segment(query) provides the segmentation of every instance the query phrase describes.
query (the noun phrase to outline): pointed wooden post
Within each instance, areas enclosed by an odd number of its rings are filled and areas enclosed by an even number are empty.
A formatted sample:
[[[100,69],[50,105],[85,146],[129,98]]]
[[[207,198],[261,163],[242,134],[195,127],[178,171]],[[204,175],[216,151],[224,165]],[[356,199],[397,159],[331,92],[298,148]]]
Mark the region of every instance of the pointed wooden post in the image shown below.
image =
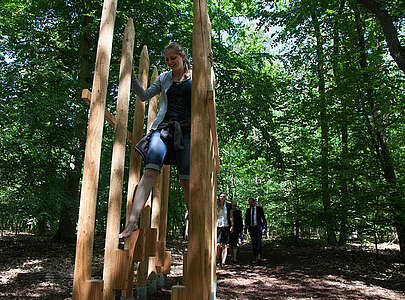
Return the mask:
[[[209,68],[208,53],[209,46],[207,42],[210,36],[208,16],[207,0],[194,1],[193,53],[192,109],[191,144],[190,192],[190,219],[189,244],[187,256],[186,284],[187,292],[187,299],[209,299],[211,282],[207,267],[211,262],[208,257],[209,252],[205,250],[211,246],[211,240],[209,236],[212,231],[211,225],[207,221],[211,212],[207,204],[212,198],[213,180],[210,165],[212,144],[210,130],[209,112],[207,102],[208,89],[210,89],[209,82],[210,75],[206,72]]]
[[[152,194],[152,199],[151,228],[158,229],[160,224],[160,213],[161,197],[160,186],[161,188],[162,171],[158,177],[157,181],[153,189]],[[149,285],[151,288],[151,294],[155,293],[157,285],[156,284],[156,255],[148,258],[148,268],[147,277],[149,281]],[[158,97],[156,96],[149,101],[148,114],[148,133],[156,117],[158,109]],[[158,78],[158,71],[155,66],[151,78],[151,84]]]
[[[156,241],[152,241],[148,236],[150,232],[151,221],[152,201],[151,195],[149,195],[148,199],[141,213],[140,218],[140,227],[142,230],[143,247],[140,262],[138,266],[137,273],[136,287],[137,291],[137,295],[138,299],[146,299],[147,286],[148,270],[148,258],[150,255],[148,248],[149,244]],[[149,132],[156,116],[157,110],[157,105],[158,97],[156,96],[149,100],[148,114],[147,127],[147,132]],[[152,75],[151,82],[155,81],[157,77],[157,69],[156,67]]]
[[[208,60],[211,44],[211,31],[206,0],[194,1],[193,53],[192,111],[191,150],[190,186],[190,213],[189,244],[186,262],[185,271],[186,299],[206,299],[215,298],[213,291],[215,279],[215,221],[216,176],[219,166],[215,119],[215,108],[213,84],[211,80],[211,67]]]
[[[80,206],[78,226],[73,291],[72,296],[74,300],[84,300],[95,299],[87,293],[93,290],[86,287],[89,285],[93,286],[95,285],[99,286],[99,283],[93,284],[89,282],[91,278],[91,266],[94,236],[95,214],[97,196],[102,138],[107,87],[112,47],[112,43],[117,3],[117,0],[105,0],[103,6],[96,59],[95,70],[92,89],[93,93],[93,100],[90,106],[90,114],[87,133],[83,175],[83,180],[81,190]]]
[[[118,285],[122,286],[124,284],[120,282],[121,278],[113,278],[125,270],[116,273],[116,268],[122,264],[117,264],[117,259],[122,257],[119,252],[124,250],[118,250],[118,238],[120,227],[122,190],[123,182],[125,159],[125,154],[128,114],[131,83],[131,76],[133,61],[133,48],[135,35],[133,22],[130,18],[124,32],[119,82],[115,131],[113,149],[109,197],[105,245],[104,264],[103,276],[104,282],[103,300],[113,300],[115,296],[114,288]],[[128,250],[126,250],[125,258],[128,256]]]
[[[208,90],[207,91],[207,103],[209,116],[210,130],[210,150],[208,158],[208,168],[210,176],[207,193],[208,198],[205,203],[206,217],[207,247],[206,262],[207,260],[206,270],[209,282],[207,283],[210,294],[210,299],[216,299],[216,248],[217,216],[217,203],[216,199],[217,189],[217,174],[220,170],[220,165],[217,134],[216,123],[215,85],[215,79],[213,67],[209,64],[208,64],[206,69]],[[211,22],[207,13],[207,27],[206,44],[208,48],[208,52],[212,52],[211,37]]]
[[[134,147],[131,147],[130,164],[127,195],[126,219],[128,223],[132,205],[135,189],[138,184],[140,179],[141,163],[141,156],[135,152]],[[134,114],[134,121],[132,135],[134,142],[136,143],[143,137],[143,131],[145,108],[145,103],[143,102],[137,96]],[[145,90],[147,86],[149,67],[149,59],[146,46],[144,46],[142,50],[139,65],[139,69],[138,78],[141,85]],[[129,261],[128,284],[127,289],[123,293],[124,298],[133,298],[134,264],[134,254],[131,250],[129,256]],[[130,238],[126,239],[125,244],[125,249],[133,249],[135,241],[134,239],[139,240],[139,233],[137,234],[133,233]]]
[[[163,275],[170,273],[171,253],[166,250],[167,223],[168,206],[168,202],[170,179],[170,166],[164,164],[162,171],[161,184],[160,189],[161,197],[160,213],[158,233],[157,255],[156,269],[158,276],[163,280],[159,280],[158,285],[164,286],[164,280]]]

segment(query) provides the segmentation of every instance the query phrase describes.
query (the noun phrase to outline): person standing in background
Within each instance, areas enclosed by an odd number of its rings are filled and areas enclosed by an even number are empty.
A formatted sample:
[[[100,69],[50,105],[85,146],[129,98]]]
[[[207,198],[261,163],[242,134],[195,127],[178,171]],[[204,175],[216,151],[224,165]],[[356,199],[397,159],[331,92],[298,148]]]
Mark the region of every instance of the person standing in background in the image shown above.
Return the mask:
[[[226,202],[226,192],[220,193],[218,198],[217,215],[217,263],[221,266],[225,264],[227,256],[227,251],[229,243],[230,237],[230,228],[233,227],[233,220],[231,212],[232,207],[231,204]]]
[[[243,232],[243,222],[242,213],[237,207],[237,203],[234,199],[231,203],[232,207],[231,209],[231,213],[233,218],[233,225],[230,230],[230,246],[232,262],[237,263],[238,261],[237,256],[238,258],[239,243],[239,239],[241,235]]]
[[[249,198],[248,203],[249,201],[249,207],[246,211],[245,218],[245,225],[244,232],[246,233],[248,229],[251,238],[253,254],[254,255],[253,264],[257,261],[262,259],[262,235],[263,231],[267,228],[267,223],[262,206],[257,206],[255,201],[253,198]]]

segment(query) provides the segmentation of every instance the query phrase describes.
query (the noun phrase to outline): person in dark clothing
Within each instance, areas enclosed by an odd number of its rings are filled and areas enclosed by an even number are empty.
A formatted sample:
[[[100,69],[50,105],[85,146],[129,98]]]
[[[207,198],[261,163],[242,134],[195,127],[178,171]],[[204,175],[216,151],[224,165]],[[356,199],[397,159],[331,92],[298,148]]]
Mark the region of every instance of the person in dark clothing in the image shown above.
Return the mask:
[[[249,198],[249,207],[246,211],[245,218],[245,226],[244,228],[245,234],[248,229],[251,239],[254,258],[253,262],[255,262],[262,259],[262,235],[263,231],[267,228],[267,223],[262,206],[257,206],[255,201],[253,198]]]
[[[231,203],[232,205],[231,213],[233,217],[233,227],[231,227],[230,232],[230,246],[232,261],[233,263],[237,263],[238,259],[237,260],[239,245],[239,237],[240,239],[242,232],[243,234],[243,222],[242,213],[237,207],[237,203],[234,199]]]

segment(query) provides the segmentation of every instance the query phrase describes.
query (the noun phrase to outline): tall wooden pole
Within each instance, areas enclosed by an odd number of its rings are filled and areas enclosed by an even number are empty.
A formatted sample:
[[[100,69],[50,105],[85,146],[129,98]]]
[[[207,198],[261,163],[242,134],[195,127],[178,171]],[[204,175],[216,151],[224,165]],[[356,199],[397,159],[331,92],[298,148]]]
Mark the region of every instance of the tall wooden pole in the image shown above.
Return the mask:
[[[160,212],[158,232],[158,240],[157,245],[158,251],[157,256],[158,260],[156,269],[158,274],[167,274],[170,269],[170,262],[171,256],[170,252],[165,251],[166,249],[167,225],[168,205],[168,201],[170,181],[170,165],[164,165],[162,171],[160,190],[161,195],[160,198]]]
[[[127,198],[126,219],[128,221],[132,207],[132,203],[136,186],[138,185],[140,179],[141,163],[141,156],[135,152],[134,147],[131,147],[130,163]],[[145,110],[145,103],[141,101],[137,96],[134,114],[134,121],[132,134],[135,144],[143,137],[143,130]],[[139,65],[139,69],[138,78],[141,85],[145,90],[147,86],[149,69],[149,60],[147,48],[145,45],[142,50]],[[127,289],[123,292],[123,296],[127,298],[133,297],[134,264],[134,253],[130,251],[129,256],[129,261],[128,284]],[[132,245],[134,244],[134,239],[138,238],[139,233],[133,233],[125,242],[125,249],[132,249]]]
[[[209,64],[206,67],[208,89],[207,98],[207,102],[210,126],[210,154],[208,158],[210,178],[210,182],[207,193],[208,198],[205,204],[206,206],[206,227],[207,233],[206,246],[208,250],[206,267],[209,283],[207,283],[211,295],[210,299],[216,299],[216,250],[217,212],[217,204],[216,200],[217,188],[217,174],[220,170],[220,165],[217,134],[216,123],[215,85],[215,79],[213,66]],[[211,35],[211,24],[209,16],[207,14],[207,28],[206,43],[208,47],[208,52],[212,52]]]
[[[207,72],[209,68],[208,53],[209,46],[207,42],[210,35],[209,27],[207,1],[205,0],[194,0],[194,9],[193,46],[193,70],[192,93],[191,157],[190,178],[190,214],[189,243],[187,257],[186,283],[187,295],[187,299],[209,299],[210,295],[210,274],[207,273],[207,264],[211,264],[208,258],[207,242],[211,241],[209,235],[211,231],[207,214],[211,214],[208,205],[201,205],[211,200],[212,180],[212,171],[208,162],[211,158],[211,143],[209,114],[207,102],[210,76]]]
[[[72,296],[74,300],[82,299],[85,300],[91,299],[89,294],[91,289],[86,287],[93,284],[88,282],[91,278],[91,266],[94,236],[95,214],[97,196],[99,173],[105,106],[113,37],[116,10],[117,4],[117,0],[105,0],[103,6],[96,60],[92,91],[93,97],[90,107],[90,114],[87,133],[83,175],[83,181],[81,189],[81,195],[77,239],[73,291]]]
[[[114,285],[118,279],[118,272],[123,270],[116,270],[118,266],[116,262],[118,257],[117,253],[122,251],[118,249],[118,236],[120,228],[121,204],[123,179],[125,160],[125,151],[127,132],[128,111],[131,83],[131,76],[133,61],[133,50],[135,34],[133,21],[130,19],[125,29],[123,42],[119,83],[117,106],[116,122],[113,147],[112,162],[109,197],[105,245],[104,264],[103,277],[104,281],[103,300],[112,300],[115,298],[114,289]]]
[[[148,251],[142,251],[143,256],[138,266],[137,273],[137,278],[136,282],[138,297],[140,299],[146,299],[146,291],[148,272]],[[151,195],[149,195],[148,199],[141,213],[140,218],[140,227],[142,230],[143,237],[142,238],[144,249],[146,250],[148,243],[152,242],[148,238],[149,229],[151,225],[151,221],[152,201]],[[148,114],[147,127],[147,132],[149,132],[151,128],[157,113],[157,105],[158,97],[156,96],[149,100]],[[151,82],[157,79],[157,69],[156,67],[152,75]]]
[[[162,171],[158,177],[157,181],[153,189],[152,196],[152,205],[151,224],[151,228],[155,228],[158,229],[160,224],[160,214],[161,196],[160,187],[161,189]],[[150,100],[148,110],[148,133],[156,117],[158,109],[158,97],[156,96]],[[152,257],[149,257],[148,270],[148,276],[147,274],[149,280],[156,280],[156,256]],[[158,71],[155,66],[153,73],[151,77],[151,84],[157,79],[158,75]]]

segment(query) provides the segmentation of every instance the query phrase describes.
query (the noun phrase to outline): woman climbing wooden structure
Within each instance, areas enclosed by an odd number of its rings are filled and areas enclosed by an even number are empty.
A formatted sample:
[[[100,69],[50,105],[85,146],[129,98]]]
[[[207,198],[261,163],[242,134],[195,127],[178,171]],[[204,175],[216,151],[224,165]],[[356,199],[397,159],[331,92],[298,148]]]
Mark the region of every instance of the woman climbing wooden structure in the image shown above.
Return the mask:
[[[84,91],[83,96],[90,104],[90,113],[87,137],[80,205],[73,290],[73,299],[114,299],[116,290],[121,290],[124,299],[133,299],[134,262],[141,261],[137,273],[137,291],[139,299],[146,299],[146,279],[155,280],[170,270],[170,254],[165,250],[169,169],[165,167],[152,194],[152,200],[145,205],[140,229],[135,231],[126,240],[124,250],[118,249],[118,241],[125,153],[125,144],[127,139],[134,145],[143,135],[144,104],[137,99],[132,133],[127,131],[128,109],[133,52],[134,34],[132,20],[129,21],[124,35],[120,74],[116,117],[105,110],[105,105],[117,0],[104,0],[92,92]],[[215,223],[216,174],[219,169],[219,163],[215,122],[215,105],[213,85],[213,74],[208,59],[210,48],[210,27],[206,0],[194,2],[193,65],[192,98],[190,189],[190,222],[188,252],[184,272],[184,286],[173,287],[172,299],[215,299]],[[95,214],[104,118],[115,128],[107,222],[103,280],[91,279],[91,267],[94,237]],[[132,205],[133,193],[139,181],[141,164],[140,157],[131,149],[127,199],[127,219]],[[141,57],[138,79],[145,89],[147,83],[149,64],[146,46],[144,48]],[[148,115],[151,120],[156,113],[156,105],[152,104]]]

